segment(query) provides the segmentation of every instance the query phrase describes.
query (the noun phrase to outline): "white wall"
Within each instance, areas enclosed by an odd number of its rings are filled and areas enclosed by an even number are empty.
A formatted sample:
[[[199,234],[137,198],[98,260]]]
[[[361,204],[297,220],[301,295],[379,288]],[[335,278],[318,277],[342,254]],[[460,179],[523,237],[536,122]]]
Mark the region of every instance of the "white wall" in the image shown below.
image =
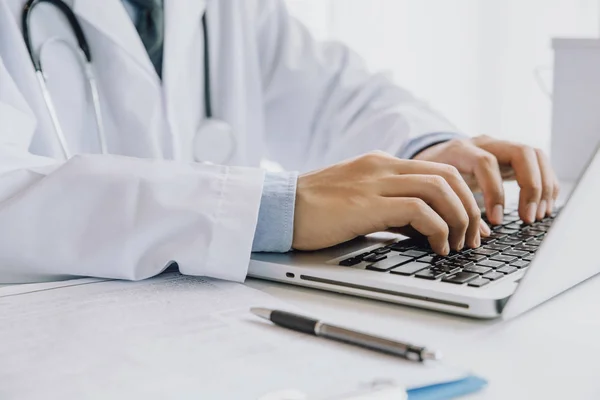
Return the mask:
[[[539,67],[551,67],[553,57],[549,41],[554,36],[598,37],[600,8],[597,0],[288,0],[291,11],[308,25],[318,38],[330,38],[342,40],[364,56],[373,70],[391,70],[396,81],[427,100],[444,113],[461,129],[468,134],[484,133],[524,142],[549,149],[551,102],[536,82],[533,71]],[[550,83],[551,71],[547,68],[543,74],[545,81]]]

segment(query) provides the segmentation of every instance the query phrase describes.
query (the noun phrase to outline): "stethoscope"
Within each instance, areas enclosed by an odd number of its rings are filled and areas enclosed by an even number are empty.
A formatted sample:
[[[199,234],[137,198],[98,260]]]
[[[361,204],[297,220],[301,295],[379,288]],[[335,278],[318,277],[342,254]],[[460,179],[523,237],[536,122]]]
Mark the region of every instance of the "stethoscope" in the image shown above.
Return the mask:
[[[70,7],[61,0],[29,0],[25,5],[22,17],[23,33],[24,39],[35,70],[36,77],[38,82],[58,140],[65,159],[70,159],[73,155],[70,150],[55,107],[47,85],[47,77],[44,71],[41,59],[48,45],[54,43],[61,43],[78,55],[88,84],[94,111],[98,138],[102,154],[108,154],[108,150],[97,81],[92,62],[92,57],[89,45],[82,28]],[[231,126],[225,122],[213,118],[213,114],[211,102],[209,45],[206,12],[202,18],[204,49],[204,92],[205,118],[201,123],[192,143],[194,159],[201,162],[224,163],[231,160],[236,151],[236,142]],[[34,51],[30,33],[30,18],[34,8],[42,2],[49,3],[57,8],[66,18],[76,38],[78,47],[73,46],[69,41],[59,38],[52,38],[44,42],[40,47],[38,54]]]

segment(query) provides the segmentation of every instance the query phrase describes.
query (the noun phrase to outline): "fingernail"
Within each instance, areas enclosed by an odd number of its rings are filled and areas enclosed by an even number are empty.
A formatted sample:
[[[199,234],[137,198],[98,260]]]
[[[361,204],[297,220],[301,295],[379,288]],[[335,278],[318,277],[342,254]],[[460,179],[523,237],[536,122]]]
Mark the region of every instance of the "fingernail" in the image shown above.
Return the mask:
[[[482,234],[487,237],[490,235],[491,235],[491,230],[489,226],[483,220],[480,225],[481,225],[482,230]]]
[[[526,215],[528,219],[529,220],[525,222],[530,222],[530,223],[535,221],[536,217],[537,208],[537,204],[535,203],[529,203],[526,208]]]
[[[545,200],[541,200],[539,206],[538,205],[537,217],[538,219],[542,219],[546,215],[547,209],[547,201]]]
[[[499,204],[493,207],[492,216],[495,221],[498,221],[498,224],[502,224],[503,222],[504,213],[503,206]]]
[[[443,251],[443,255],[446,255],[450,253],[450,247],[449,243],[446,243],[443,248],[442,253]]]
[[[458,247],[458,251],[462,250],[463,248],[464,250],[465,243],[464,239],[459,243]]]

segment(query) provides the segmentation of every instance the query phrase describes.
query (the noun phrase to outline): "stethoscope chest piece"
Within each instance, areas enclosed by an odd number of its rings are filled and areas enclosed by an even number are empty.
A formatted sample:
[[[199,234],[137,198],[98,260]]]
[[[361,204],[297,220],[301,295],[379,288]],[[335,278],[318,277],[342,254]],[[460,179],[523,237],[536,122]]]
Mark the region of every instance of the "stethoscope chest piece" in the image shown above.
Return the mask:
[[[236,143],[232,127],[227,123],[223,121],[214,119],[208,119],[203,121],[195,136],[192,144],[193,148],[193,155],[196,162],[205,162],[217,164],[223,164],[228,162],[234,157],[236,150]]]

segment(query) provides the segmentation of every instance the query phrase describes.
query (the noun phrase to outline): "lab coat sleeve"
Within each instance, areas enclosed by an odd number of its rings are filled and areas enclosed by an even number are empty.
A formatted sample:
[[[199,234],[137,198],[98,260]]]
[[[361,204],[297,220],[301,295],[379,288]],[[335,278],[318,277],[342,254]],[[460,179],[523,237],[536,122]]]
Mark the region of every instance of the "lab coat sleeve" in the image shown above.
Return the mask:
[[[456,128],[428,105],[412,96],[409,92],[394,84],[384,75],[370,73],[359,56],[342,44],[316,41],[301,23],[289,15],[283,0],[263,0],[258,18],[258,37],[266,110],[266,133],[270,159],[276,160],[287,169],[306,171],[322,167],[376,149],[398,155],[411,138],[436,132],[456,132]]]
[[[94,155],[77,156],[65,162],[28,153],[29,144],[36,128],[36,120],[0,59],[0,283],[35,282],[81,276],[137,280],[155,276],[175,261],[182,273],[239,281],[245,279],[260,203],[264,174],[262,170],[122,157]]]

